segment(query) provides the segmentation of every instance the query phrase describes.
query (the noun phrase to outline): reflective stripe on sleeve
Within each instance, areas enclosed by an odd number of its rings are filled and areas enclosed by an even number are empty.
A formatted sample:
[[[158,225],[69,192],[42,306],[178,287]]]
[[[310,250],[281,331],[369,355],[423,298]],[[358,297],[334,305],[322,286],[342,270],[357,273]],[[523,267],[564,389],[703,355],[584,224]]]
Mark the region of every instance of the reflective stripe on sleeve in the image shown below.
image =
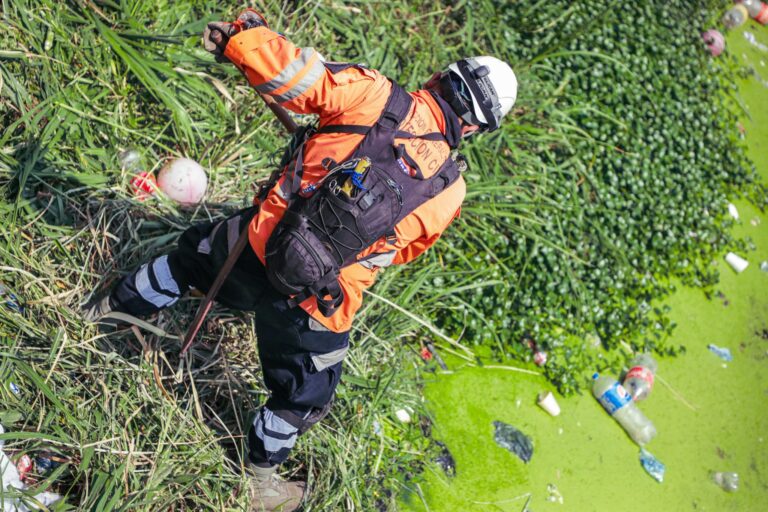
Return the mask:
[[[325,72],[325,65],[318,59],[316,52],[312,51],[311,62],[304,68],[306,72],[290,89],[278,95],[272,95],[278,103],[282,103],[293,99],[301,95],[315,83]]]
[[[262,93],[268,94],[286,85],[298,75],[312,60],[316,54],[315,50],[311,48],[303,48],[297,58],[290,63],[276,76],[272,79],[262,84],[255,86],[256,90]],[[319,60],[314,61],[319,63]]]

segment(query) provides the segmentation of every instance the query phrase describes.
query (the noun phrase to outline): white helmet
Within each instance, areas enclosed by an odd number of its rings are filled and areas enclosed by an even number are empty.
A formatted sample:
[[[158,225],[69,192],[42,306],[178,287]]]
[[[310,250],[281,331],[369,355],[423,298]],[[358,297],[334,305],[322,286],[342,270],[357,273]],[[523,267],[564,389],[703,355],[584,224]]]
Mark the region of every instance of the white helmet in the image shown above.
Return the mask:
[[[517,94],[517,79],[511,67],[506,63],[494,57],[488,56],[479,56],[473,58],[463,59],[449,65],[447,71],[443,73],[440,80],[443,96],[460,118],[468,123],[480,126],[483,131],[492,131],[498,128],[502,117],[510,111],[515,102]]]

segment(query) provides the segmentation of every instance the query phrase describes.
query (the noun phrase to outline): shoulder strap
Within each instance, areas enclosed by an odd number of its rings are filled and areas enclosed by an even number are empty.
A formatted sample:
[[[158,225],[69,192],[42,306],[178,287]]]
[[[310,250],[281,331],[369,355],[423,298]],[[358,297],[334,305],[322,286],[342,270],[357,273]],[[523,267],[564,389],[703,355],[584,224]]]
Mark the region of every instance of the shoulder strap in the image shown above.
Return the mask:
[[[317,130],[318,134],[339,133],[349,133],[367,136],[375,126],[382,125],[387,131],[394,130],[394,138],[401,138],[412,139],[416,138],[433,141],[440,141],[445,140],[445,136],[439,132],[435,132],[419,135],[397,129],[407,115],[411,105],[412,99],[408,93],[395,82],[391,82],[392,89],[386,105],[376,124],[372,126],[345,124],[327,125]]]

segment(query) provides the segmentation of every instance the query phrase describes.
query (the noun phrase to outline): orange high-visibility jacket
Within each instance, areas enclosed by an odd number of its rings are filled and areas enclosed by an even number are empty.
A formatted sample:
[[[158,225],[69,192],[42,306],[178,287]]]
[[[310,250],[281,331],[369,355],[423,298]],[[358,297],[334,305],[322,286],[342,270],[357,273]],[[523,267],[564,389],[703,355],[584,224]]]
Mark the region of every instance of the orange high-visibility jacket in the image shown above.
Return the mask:
[[[370,126],[376,123],[390,94],[391,82],[377,71],[357,66],[334,73],[325,65],[320,55],[313,48],[298,48],[283,36],[265,27],[246,30],[232,37],[225,50],[225,56],[242,71],[252,86],[262,93],[270,95],[291,111],[302,114],[318,114],[320,126],[340,124],[365,125]],[[300,304],[302,308],[325,327],[336,332],[349,331],[354,316],[361,306],[363,290],[372,285],[380,267],[409,262],[431,247],[458,214],[467,188],[461,177],[447,189],[419,207],[396,225],[394,244],[381,239],[363,252],[358,259],[364,261],[342,268],[339,278],[345,301],[331,317],[325,317],[317,309],[316,299],[312,297]],[[313,135],[306,143],[304,149],[304,167],[301,190],[323,178],[329,172],[321,164],[326,157],[342,163],[350,156],[363,137],[359,134],[330,133]],[[288,207],[281,188],[285,173],[260,205],[259,212],[250,225],[249,241],[258,258],[264,263],[266,243]],[[410,93],[413,100],[410,111],[399,129],[419,135],[437,131],[446,133],[445,119],[437,103],[427,90]],[[432,141],[416,139],[396,139],[396,144],[404,144],[409,155],[416,161],[425,177],[433,175],[451,154],[446,141]]]

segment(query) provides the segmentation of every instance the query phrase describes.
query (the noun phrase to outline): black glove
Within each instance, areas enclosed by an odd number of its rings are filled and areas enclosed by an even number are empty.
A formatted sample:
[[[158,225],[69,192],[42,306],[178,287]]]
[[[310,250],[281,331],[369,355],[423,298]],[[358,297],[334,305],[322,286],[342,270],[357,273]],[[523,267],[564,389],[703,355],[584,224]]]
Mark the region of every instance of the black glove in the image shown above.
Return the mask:
[[[242,31],[262,26],[267,26],[265,19],[257,12],[251,9],[247,9],[239,15],[237,19],[234,23],[220,22],[212,22],[208,24],[203,34],[203,43],[205,50],[213,54],[218,62],[222,62],[228,60],[224,56],[224,51],[231,37]]]

